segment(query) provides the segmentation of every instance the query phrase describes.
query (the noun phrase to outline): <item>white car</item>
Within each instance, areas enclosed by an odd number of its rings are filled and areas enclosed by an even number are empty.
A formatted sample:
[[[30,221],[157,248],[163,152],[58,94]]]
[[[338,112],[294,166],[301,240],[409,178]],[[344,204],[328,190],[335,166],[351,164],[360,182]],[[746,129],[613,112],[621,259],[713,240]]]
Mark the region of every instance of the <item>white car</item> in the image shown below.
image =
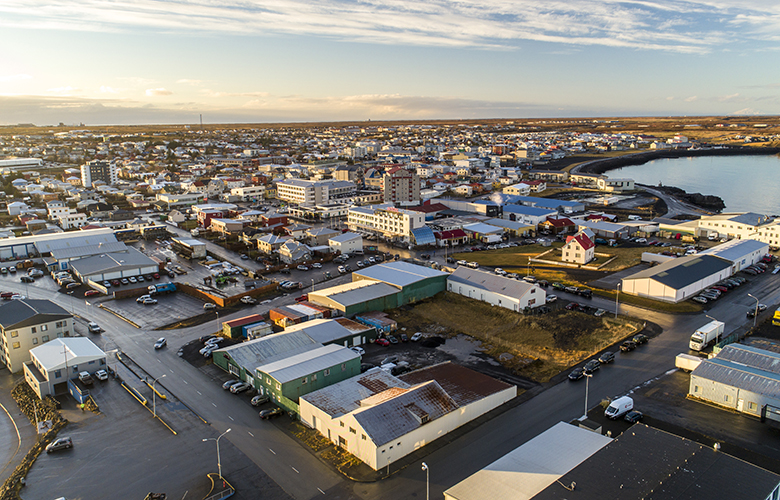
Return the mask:
[[[356,346],[352,347],[350,349],[361,356],[362,356],[365,354],[365,350],[363,348]]]
[[[552,303],[558,300],[556,295],[547,295],[546,300],[547,303]]]
[[[422,337],[422,333],[421,332],[417,332],[411,336],[411,341],[415,342],[419,341]]]
[[[774,270],[773,268],[772,274],[778,274],[776,273],[780,272],[780,264],[776,265],[775,264]]]
[[[103,381],[108,380],[108,374],[106,370],[101,369],[95,372],[95,376],[98,380]]]
[[[151,298],[146,298],[148,299],[144,299],[142,302],[143,305],[154,305],[158,303],[157,299]]]
[[[322,268],[322,264],[320,263],[315,263],[311,264],[312,269],[313,268],[318,269]]]
[[[138,303],[142,303],[147,299],[153,298],[150,295],[146,294],[147,295],[143,295],[137,298],[136,301]]]
[[[212,310],[217,308],[216,304],[212,303],[205,303],[203,307],[204,310]]]

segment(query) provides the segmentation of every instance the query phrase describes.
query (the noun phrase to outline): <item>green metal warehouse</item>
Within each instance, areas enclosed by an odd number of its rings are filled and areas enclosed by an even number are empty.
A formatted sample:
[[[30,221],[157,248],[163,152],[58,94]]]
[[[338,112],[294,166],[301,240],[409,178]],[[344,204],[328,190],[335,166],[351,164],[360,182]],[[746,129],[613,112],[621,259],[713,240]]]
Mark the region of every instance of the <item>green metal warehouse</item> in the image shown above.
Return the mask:
[[[427,267],[417,265],[402,261],[397,261],[372,266],[362,269],[353,273],[353,283],[365,280],[384,283],[400,289],[400,294],[398,298],[398,306],[416,302],[433,296],[446,290],[448,273]]]

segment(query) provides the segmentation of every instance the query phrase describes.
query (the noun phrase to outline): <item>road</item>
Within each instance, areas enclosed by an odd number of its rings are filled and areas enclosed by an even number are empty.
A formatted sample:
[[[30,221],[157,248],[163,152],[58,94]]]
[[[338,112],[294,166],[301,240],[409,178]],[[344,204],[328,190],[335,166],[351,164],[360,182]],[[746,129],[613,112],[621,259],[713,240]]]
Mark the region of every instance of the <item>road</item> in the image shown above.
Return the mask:
[[[83,300],[8,279],[2,282],[5,288],[22,292],[33,298],[47,298],[78,314],[96,320],[106,331],[101,337],[91,337],[105,350],[118,348],[127,353],[154,378],[165,374],[162,384],[206,419],[219,432],[232,429],[224,438],[229,440],[294,498],[381,499],[414,498],[424,494],[425,474],[413,465],[384,481],[373,483],[351,483],[319,461],[301,444],[269,423],[259,421],[256,414],[240,399],[221,389],[219,384],[176,356],[178,348],[193,339],[216,330],[213,322],[185,329],[166,331],[170,348],[154,352],[152,345],[160,332],[139,330],[98,307],[87,310]],[[553,387],[427,456],[424,461],[430,466],[431,498],[440,498],[443,491],[558,422],[576,418],[584,412],[584,388],[581,382],[571,383],[567,381]],[[635,352],[618,355],[615,363],[600,370],[590,382],[590,407],[604,398],[621,395],[673,368],[675,354],[686,351],[688,338],[694,329],[709,321],[704,315],[669,315],[621,303],[619,312],[656,323],[664,329],[663,333]],[[729,292],[706,313],[727,323],[727,332],[746,322],[745,311],[756,302],[745,294],[752,293],[769,305],[780,303],[780,277],[766,273]],[[272,302],[219,318],[226,321],[253,312],[266,312],[270,307],[290,302],[289,298],[280,297]],[[595,296],[589,303],[614,313],[615,302]],[[332,283],[349,281],[349,275],[337,277]],[[574,299],[562,291],[558,296]],[[436,255],[436,260],[443,260],[443,255]]]
[[[667,206],[667,213],[662,217],[671,218],[678,215],[691,215],[689,214],[704,215],[710,214],[712,213],[694,205],[682,201],[659,190],[644,186],[640,188],[663,200]]]

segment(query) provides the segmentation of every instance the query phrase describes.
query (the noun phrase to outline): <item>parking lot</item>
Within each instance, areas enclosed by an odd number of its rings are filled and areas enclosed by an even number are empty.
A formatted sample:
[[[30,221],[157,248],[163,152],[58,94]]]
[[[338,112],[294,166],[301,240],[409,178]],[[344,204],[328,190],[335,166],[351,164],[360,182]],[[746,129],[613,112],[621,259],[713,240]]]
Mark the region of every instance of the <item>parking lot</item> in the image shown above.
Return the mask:
[[[143,329],[153,329],[176,322],[184,318],[195,316],[203,313],[204,302],[181,292],[158,295],[154,297],[158,302],[153,305],[146,305],[136,302],[136,298],[130,298],[107,301],[102,304],[103,308],[112,311],[133,322]]]

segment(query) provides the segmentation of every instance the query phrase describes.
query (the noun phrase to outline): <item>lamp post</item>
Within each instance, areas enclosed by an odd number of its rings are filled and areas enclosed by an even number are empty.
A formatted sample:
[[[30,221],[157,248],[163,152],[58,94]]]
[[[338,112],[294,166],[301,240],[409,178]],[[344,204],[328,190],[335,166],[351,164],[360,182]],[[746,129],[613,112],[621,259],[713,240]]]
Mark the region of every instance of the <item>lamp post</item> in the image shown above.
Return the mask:
[[[216,309],[215,311],[216,317],[216,325],[217,329],[216,333],[219,333],[220,328],[219,321],[219,313]]]
[[[582,416],[582,420],[587,420],[588,404],[589,380],[589,379],[594,375],[590,374],[584,373],[584,375],[586,378],[585,404],[583,418]]]
[[[759,299],[752,295],[753,294],[748,293],[747,295],[755,300],[756,300],[756,306],[754,311],[753,324],[753,328],[755,328],[757,319],[759,303]]]
[[[312,284],[311,289],[311,291],[314,292],[315,281],[313,277],[311,280]]]
[[[619,311],[619,295],[622,282],[617,283],[616,291],[617,289],[616,296],[615,317],[615,319],[617,319]]]
[[[218,474],[221,480],[223,480],[221,470],[221,463],[219,447],[219,441],[223,436],[231,431],[231,428],[229,428],[216,438],[205,438],[201,440],[204,442],[212,440],[216,441],[217,454],[218,462]]]
[[[154,380],[152,385],[153,393],[153,415],[155,419],[156,417],[156,394],[155,385],[157,381],[166,376],[166,374],[163,374],[163,375]]]
[[[429,468],[425,462],[422,462],[422,470],[426,472],[426,500],[429,500],[429,490],[430,492],[429,485]]]

